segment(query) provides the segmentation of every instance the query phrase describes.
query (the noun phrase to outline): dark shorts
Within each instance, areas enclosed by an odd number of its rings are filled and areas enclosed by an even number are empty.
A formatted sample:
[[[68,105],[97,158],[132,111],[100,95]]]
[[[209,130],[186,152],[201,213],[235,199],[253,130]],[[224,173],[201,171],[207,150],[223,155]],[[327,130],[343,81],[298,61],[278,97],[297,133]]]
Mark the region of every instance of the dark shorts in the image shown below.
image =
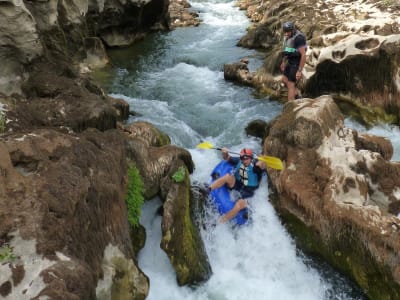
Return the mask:
[[[283,74],[287,77],[289,81],[294,82],[296,82],[296,73],[299,67],[299,65],[293,64],[295,65],[287,64],[284,70]]]
[[[248,187],[243,185],[240,181],[236,180],[234,187],[232,189],[236,190],[240,195],[241,199],[244,199],[249,198],[253,196],[255,191],[258,188],[256,187]]]

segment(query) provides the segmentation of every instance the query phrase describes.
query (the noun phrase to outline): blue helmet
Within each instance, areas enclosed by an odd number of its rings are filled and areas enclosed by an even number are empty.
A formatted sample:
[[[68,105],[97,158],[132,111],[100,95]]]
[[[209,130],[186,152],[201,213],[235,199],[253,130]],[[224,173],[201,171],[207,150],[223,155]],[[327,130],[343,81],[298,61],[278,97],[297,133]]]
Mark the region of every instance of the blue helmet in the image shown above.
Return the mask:
[[[283,25],[283,31],[285,32],[289,32],[294,30],[295,28],[295,26],[293,22],[289,21],[287,23],[286,21]]]

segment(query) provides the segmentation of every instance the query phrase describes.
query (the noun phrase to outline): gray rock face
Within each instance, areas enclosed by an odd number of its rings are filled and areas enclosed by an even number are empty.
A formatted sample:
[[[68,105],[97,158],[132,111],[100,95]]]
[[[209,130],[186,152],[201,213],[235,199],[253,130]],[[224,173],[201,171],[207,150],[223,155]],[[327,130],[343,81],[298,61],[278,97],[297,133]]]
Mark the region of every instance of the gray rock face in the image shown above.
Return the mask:
[[[166,28],[166,14],[168,10],[168,0],[140,1],[117,1],[111,0],[91,2],[86,0],[66,1],[55,0],[34,2],[12,1],[2,1],[0,12],[0,59],[3,66],[0,71],[0,93],[9,96],[13,94],[26,95],[22,93],[21,84],[30,77],[30,64],[37,58],[48,60],[58,63],[62,61],[78,70],[78,64],[85,63],[80,67],[84,70],[89,67],[103,65],[108,62],[104,47],[90,41],[100,37],[109,46],[119,46],[128,45],[141,38],[154,26],[158,28]]]
[[[16,0],[12,1],[2,1],[0,12],[0,58],[2,67],[0,69],[0,92],[9,95],[20,91],[22,82],[25,78],[23,65],[30,63],[34,59],[43,54],[43,49],[42,44],[39,38],[39,33],[36,26],[36,22],[33,16],[25,6],[22,0]]]

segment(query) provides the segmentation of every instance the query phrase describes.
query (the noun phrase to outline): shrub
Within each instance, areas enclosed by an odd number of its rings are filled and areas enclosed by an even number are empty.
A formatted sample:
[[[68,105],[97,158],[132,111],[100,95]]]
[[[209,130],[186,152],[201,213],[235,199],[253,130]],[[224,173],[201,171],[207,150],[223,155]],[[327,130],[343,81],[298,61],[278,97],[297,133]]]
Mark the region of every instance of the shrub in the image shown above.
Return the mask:
[[[128,220],[130,224],[134,227],[138,227],[142,207],[144,200],[143,194],[143,190],[144,186],[140,175],[136,167],[132,165],[129,167],[128,174],[128,187],[126,197],[126,203],[128,211]]]

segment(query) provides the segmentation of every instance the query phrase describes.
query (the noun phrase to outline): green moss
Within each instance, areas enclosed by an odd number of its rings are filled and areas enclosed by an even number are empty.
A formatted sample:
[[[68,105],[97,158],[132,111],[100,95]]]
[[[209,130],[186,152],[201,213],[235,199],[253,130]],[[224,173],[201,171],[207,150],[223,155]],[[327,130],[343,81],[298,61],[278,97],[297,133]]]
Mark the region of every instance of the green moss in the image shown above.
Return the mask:
[[[172,179],[177,183],[183,182],[185,178],[186,172],[184,167],[182,166],[180,166],[178,170],[172,175]]]
[[[184,175],[183,184],[179,186],[179,191],[178,198],[174,200],[175,212],[178,212],[174,217],[173,232],[167,231],[163,232],[162,247],[167,253],[176,271],[178,284],[182,286],[187,284],[192,285],[207,279],[211,273],[211,269],[208,260],[200,235],[192,220],[193,212],[193,208],[190,199],[190,183],[188,173],[184,166]]]
[[[128,171],[128,188],[126,196],[126,203],[128,211],[128,221],[133,227],[137,227],[139,224],[139,220],[142,206],[144,201],[143,192],[144,187],[143,182],[138,171],[136,167],[132,165]]]
[[[342,96],[335,96],[335,101],[344,115],[348,116],[367,127],[371,127],[378,123],[382,123],[397,124],[400,122],[398,118],[395,114],[390,114],[385,111],[382,107],[375,106],[375,107],[367,105],[362,105],[355,101],[349,98]]]
[[[362,243],[356,234],[354,229],[351,224],[341,223],[340,233],[326,241],[322,239],[319,233],[314,228],[307,226],[297,217],[286,211],[280,211],[282,217],[288,230],[295,238],[297,246],[306,253],[323,257],[328,262],[335,267],[355,280],[368,296],[371,299],[383,300],[400,299],[400,286],[392,279],[390,270],[386,269],[378,264],[371,255],[369,251]]]
[[[0,134],[3,133],[4,133],[6,124],[6,118],[5,114],[1,111],[0,112]]]

